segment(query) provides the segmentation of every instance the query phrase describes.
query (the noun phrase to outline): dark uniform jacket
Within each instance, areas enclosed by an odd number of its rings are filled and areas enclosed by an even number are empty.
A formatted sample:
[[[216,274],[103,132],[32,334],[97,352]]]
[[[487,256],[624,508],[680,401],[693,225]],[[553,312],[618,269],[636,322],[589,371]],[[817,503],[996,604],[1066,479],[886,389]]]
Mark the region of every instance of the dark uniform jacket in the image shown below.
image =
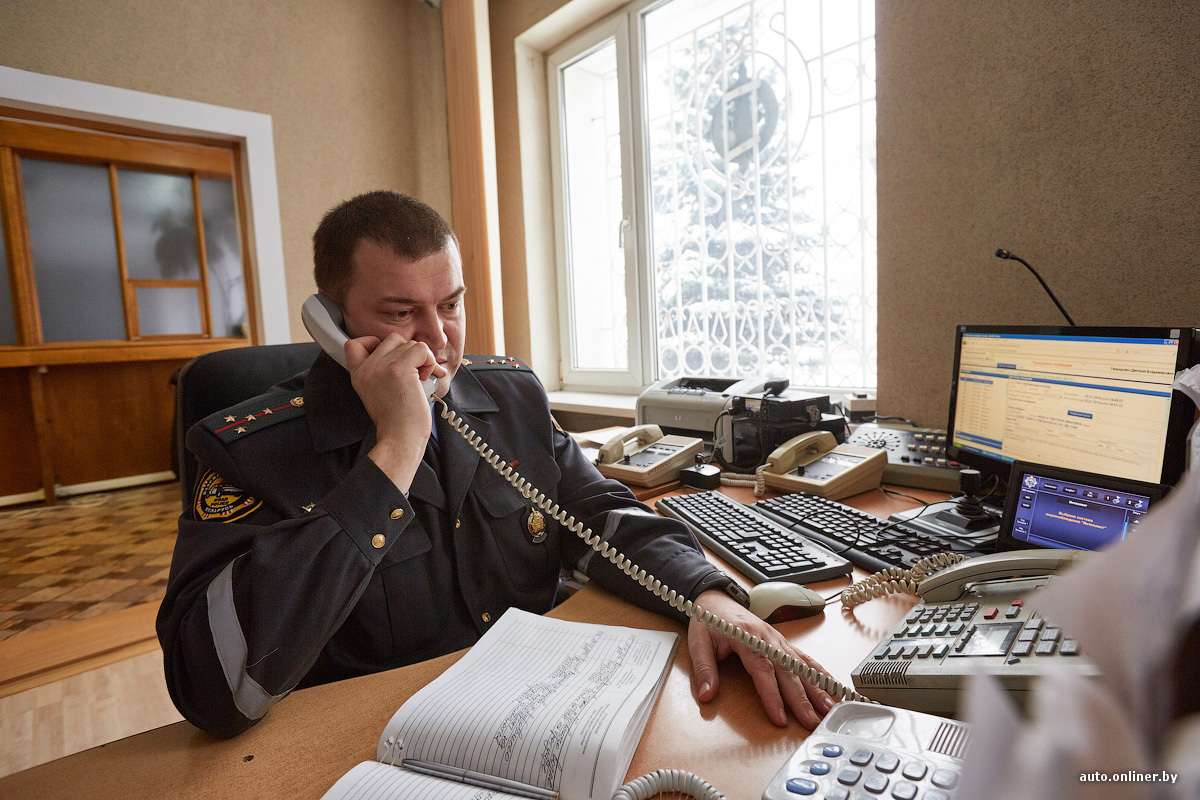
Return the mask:
[[[290,690],[418,662],[473,644],[509,606],[541,614],[552,607],[561,568],[581,568],[600,584],[637,604],[669,615],[676,612],[623,574],[546,515],[531,514],[533,505],[491,468],[462,437],[438,416],[435,435],[406,497],[366,455],[375,442],[374,427],[343,369],[322,353],[310,369],[257,398],[202,421],[189,431],[186,443],[201,465],[193,504],[181,517],[169,582],[157,622],[169,691],[180,712],[197,727],[228,737],[249,728]],[[708,564],[685,525],[656,516],[617,482],[603,478],[551,418],[547,398],[538,378],[520,361],[468,356],[455,376],[446,401],[485,441],[533,485],[669,586],[690,598],[730,580]]]

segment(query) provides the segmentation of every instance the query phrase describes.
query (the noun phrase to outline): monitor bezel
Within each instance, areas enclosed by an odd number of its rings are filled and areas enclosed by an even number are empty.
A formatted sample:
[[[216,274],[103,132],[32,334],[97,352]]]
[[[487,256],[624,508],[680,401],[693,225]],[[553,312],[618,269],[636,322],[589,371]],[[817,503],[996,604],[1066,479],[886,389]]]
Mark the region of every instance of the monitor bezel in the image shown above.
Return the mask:
[[[1008,492],[997,540],[997,551],[1032,549],[1057,549],[1017,539],[1012,534],[1018,499],[1020,495],[1019,486],[1025,474],[1032,474],[1038,477],[1072,483],[1078,483],[1102,489],[1147,496],[1149,500],[1147,511],[1163,499],[1172,487],[1163,483],[1152,483],[1106,476],[1099,474],[1020,461],[1014,461],[1011,466]]]
[[[1003,479],[1011,472],[1012,462],[962,449],[953,442],[963,334],[993,334],[1077,337],[1109,337],[1161,339],[1176,338],[1180,340],[1175,368],[1176,373],[1196,363],[1198,329],[1182,326],[1143,327],[1125,326],[1102,327],[1098,326],[1071,326],[957,325],[952,366],[951,393],[947,426],[947,457],[964,465],[977,469],[983,474]],[[1195,407],[1183,392],[1172,390],[1167,438],[1162,467],[1157,481],[1174,486],[1185,469],[1187,433],[1193,421]]]

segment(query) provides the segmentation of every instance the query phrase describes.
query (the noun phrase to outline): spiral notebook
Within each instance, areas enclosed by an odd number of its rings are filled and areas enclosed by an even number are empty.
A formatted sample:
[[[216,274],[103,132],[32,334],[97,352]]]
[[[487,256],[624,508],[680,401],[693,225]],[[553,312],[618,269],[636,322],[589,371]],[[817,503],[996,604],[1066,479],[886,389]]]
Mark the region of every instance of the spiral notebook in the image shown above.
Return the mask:
[[[510,609],[459,661],[405,702],[388,723],[379,741],[376,760],[359,763],[325,794],[323,800],[502,800],[531,797],[546,800],[608,800],[623,781],[654,704],[661,691],[679,640],[676,633],[564,621]]]

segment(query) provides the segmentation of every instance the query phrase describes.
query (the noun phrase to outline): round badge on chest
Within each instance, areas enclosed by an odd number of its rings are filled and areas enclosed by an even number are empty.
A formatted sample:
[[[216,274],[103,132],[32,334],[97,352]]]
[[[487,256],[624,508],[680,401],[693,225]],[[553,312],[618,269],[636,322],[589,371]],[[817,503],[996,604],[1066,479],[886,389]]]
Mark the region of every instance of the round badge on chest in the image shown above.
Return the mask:
[[[547,536],[547,527],[544,515],[536,508],[531,508],[526,521],[527,529],[533,544],[538,544],[544,541]]]

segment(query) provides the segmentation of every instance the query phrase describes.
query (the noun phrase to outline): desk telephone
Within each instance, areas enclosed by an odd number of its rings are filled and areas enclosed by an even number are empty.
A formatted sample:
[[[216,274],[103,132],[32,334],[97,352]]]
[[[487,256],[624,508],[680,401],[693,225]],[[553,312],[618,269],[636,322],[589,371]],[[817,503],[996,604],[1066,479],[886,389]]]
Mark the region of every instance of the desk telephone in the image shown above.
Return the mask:
[[[797,436],[785,443],[770,454],[762,469],[765,486],[785,492],[803,492],[821,496],[834,500],[867,491],[879,485],[887,462],[887,455],[885,451],[848,443],[839,445],[833,435],[826,431],[814,431]]]
[[[912,703],[916,692],[924,691],[935,698],[952,697],[963,676],[946,677],[950,646],[956,648],[955,657],[987,659],[993,650],[1038,638],[1039,653],[1047,642],[1058,642],[1058,629],[1035,624],[1015,597],[999,630],[974,620],[981,607],[1009,597],[989,579],[1004,583],[1009,575],[1053,571],[1074,561],[1074,551],[1038,552],[1034,555],[1013,553],[977,558],[925,579],[925,574],[962,558],[951,556],[930,556],[911,570],[880,573],[845,590],[842,603],[851,605],[893,592],[918,592],[924,599],[854,674],[856,684],[898,704]],[[840,700],[870,702],[868,698],[686,599],[646,572],[528,483],[481,439],[442,399],[434,397],[435,379],[423,383],[432,400],[442,405],[439,415],[474,448],[481,458],[520,493],[585,542],[591,548],[653,594],[687,616],[740,643]],[[903,716],[908,727],[918,715],[884,710],[863,716],[858,703],[837,706],[818,729],[826,739],[838,732],[852,738],[846,743],[856,745],[885,735],[888,729],[881,720]],[[675,770],[660,770],[627,783],[614,796],[614,800],[644,800],[664,791],[680,791],[705,800],[716,800],[724,796],[697,776]],[[326,352],[344,366],[345,334],[339,327],[341,312],[329,299],[316,294],[305,301],[301,314],[306,327]],[[807,776],[828,774],[830,766],[816,767],[800,756],[803,746],[765,791],[764,800],[814,794],[817,787],[791,781],[812,781]],[[1029,664],[1022,669],[1008,670],[1001,680],[1028,679],[1037,669]],[[936,640],[941,656],[935,659],[917,652]],[[963,625],[956,637],[940,630],[942,625]],[[932,686],[917,686],[917,678],[934,672]],[[786,795],[775,791],[782,775]],[[791,770],[808,770],[803,778],[791,774]],[[859,722],[842,722],[857,713]],[[1023,587],[1022,593],[1036,587],[1036,582]],[[1059,648],[1059,659],[1071,658]],[[1077,665],[1087,663],[1075,655]]]
[[[600,447],[595,465],[602,475],[619,480],[627,484],[650,487],[666,483],[677,478],[680,470],[695,463],[695,456],[704,448],[702,439],[675,435],[663,435],[661,428],[654,424],[644,424],[621,432]]]
[[[1045,550],[1010,551],[964,560],[926,578],[888,578],[882,573],[847,589],[842,602],[849,606],[895,591],[915,593],[921,600],[851,675],[857,689],[886,704],[940,714],[954,714],[962,683],[972,674],[994,675],[1017,700],[1024,702],[1034,680],[1052,663],[1091,677],[1098,674],[1094,664],[1080,653],[1079,644],[1052,622],[1024,605],[1025,596],[1049,581],[1051,575],[1083,558],[1084,550]]]

